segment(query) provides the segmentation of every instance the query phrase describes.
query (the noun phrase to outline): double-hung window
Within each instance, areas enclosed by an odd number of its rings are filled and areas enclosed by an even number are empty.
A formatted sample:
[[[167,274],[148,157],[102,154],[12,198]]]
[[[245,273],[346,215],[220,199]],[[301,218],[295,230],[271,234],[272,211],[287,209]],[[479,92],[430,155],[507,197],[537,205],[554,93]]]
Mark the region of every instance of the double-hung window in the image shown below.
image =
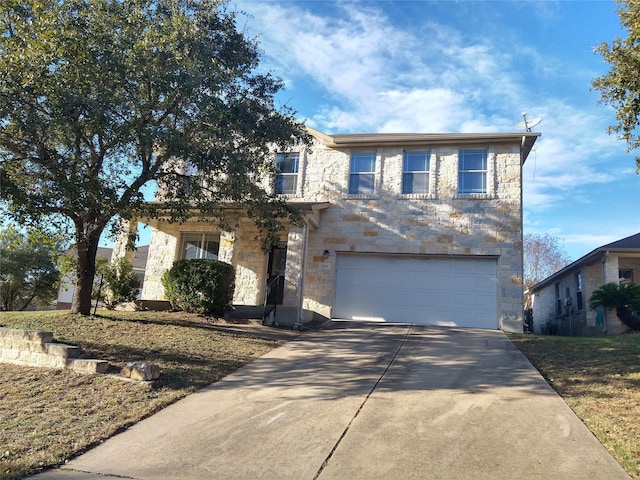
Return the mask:
[[[403,157],[402,194],[429,194],[429,189],[430,151],[405,151]]]
[[[276,194],[284,194],[293,195],[297,194],[299,165],[299,153],[280,153],[276,155]]]
[[[218,259],[219,248],[220,244],[220,238],[219,234],[205,233],[182,233],[181,259]]]
[[[373,194],[375,189],[375,176],[376,152],[357,152],[351,154],[349,188],[349,194]]]
[[[459,150],[458,177],[458,193],[463,194],[487,194],[487,150]]]

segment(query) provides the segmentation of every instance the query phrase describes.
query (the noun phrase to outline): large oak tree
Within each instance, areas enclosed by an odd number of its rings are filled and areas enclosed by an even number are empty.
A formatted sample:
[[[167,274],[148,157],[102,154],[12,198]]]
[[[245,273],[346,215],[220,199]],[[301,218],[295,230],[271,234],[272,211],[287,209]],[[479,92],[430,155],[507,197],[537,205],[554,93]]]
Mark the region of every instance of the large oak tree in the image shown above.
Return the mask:
[[[287,107],[277,107],[273,96],[283,87],[280,80],[258,70],[259,56],[258,44],[237,30],[235,13],[227,11],[225,4],[215,0],[5,0],[0,5],[0,198],[8,213],[22,223],[66,219],[74,229],[78,255],[77,286],[71,312],[90,315],[96,252],[101,234],[118,218],[159,217],[180,220],[194,214],[222,218],[225,204],[243,205],[267,240],[280,225],[278,220],[287,214],[287,207],[255,182],[257,176],[272,169],[270,150],[309,140],[304,128]],[[143,189],[156,184],[162,188],[162,202],[145,202]]]
[[[616,38],[610,43],[604,42],[595,49],[610,66],[610,71],[606,74],[593,80],[592,86],[600,91],[602,102],[612,105],[616,112],[616,123],[608,128],[608,133],[619,135],[627,143],[629,152],[640,147],[640,137],[638,130],[640,111],[640,0],[616,0],[621,25],[627,32],[627,38]],[[640,157],[636,157],[637,172],[640,172]]]

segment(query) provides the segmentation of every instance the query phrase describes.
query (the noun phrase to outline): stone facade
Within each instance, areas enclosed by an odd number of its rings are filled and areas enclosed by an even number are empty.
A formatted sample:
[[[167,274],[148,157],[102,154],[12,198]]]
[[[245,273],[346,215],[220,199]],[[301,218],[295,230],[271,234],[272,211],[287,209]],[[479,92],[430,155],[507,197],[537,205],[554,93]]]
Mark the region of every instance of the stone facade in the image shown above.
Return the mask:
[[[331,137],[312,131],[317,140],[311,148],[301,147],[300,152],[297,193],[286,197],[289,202],[301,205],[303,216],[314,217],[303,227],[290,227],[281,240],[288,246],[283,306],[292,316],[294,310],[331,318],[334,298],[336,256],[345,252],[474,257],[479,256],[496,259],[498,271],[498,325],[505,330],[522,331],[522,204],[521,167],[529,151],[522,152],[525,139],[529,150],[539,134],[454,135],[369,135],[365,142],[358,135]],[[157,300],[165,299],[160,277],[179,255],[180,236],[186,232],[219,232],[221,236],[219,258],[236,266],[237,278],[234,303],[260,305],[264,300],[267,260],[255,238],[255,228],[244,218],[234,232],[220,232],[215,225],[193,221],[182,224],[154,221],[142,299]],[[486,194],[458,194],[458,153],[461,148],[487,150]],[[402,194],[403,153],[406,148],[430,151],[429,194]],[[374,193],[369,195],[349,195],[350,155],[355,151],[375,152],[376,161]]]

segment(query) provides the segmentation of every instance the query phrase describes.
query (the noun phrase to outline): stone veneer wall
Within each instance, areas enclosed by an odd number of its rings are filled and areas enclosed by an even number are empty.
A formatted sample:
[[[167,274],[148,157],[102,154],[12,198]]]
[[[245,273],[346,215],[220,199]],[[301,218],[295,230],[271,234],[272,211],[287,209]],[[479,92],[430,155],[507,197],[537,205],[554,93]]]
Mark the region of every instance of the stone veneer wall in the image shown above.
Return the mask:
[[[293,227],[289,230],[284,305],[292,307],[299,305],[298,287],[304,270],[304,308],[329,317],[333,306],[336,252],[387,253],[435,255],[487,256],[497,258],[499,289],[499,326],[505,330],[522,331],[522,225],[520,145],[480,145],[464,148],[486,148],[488,152],[488,195],[457,195],[457,171],[458,149],[455,145],[431,148],[430,195],[405,195],[401,194],[403,148],[397,147],[363,150],[377,153],[376,193],[365,197],[348,195],[350,150],[331,149],[317,142],[311,150],[301,149],[298,195],[289,196],[290,201],[311,202],[329,202],[331,207],[320,212],[320,227],[309,230],[306,261],[304,257],[304,229]],[[221,237],[220,258],[231,262],[237,269],[237,281],[234,303],[259,305],[263,300],[267,258],[260,250],[254,226],[246,219],[241,221],[236,232]],[[160,279],[165,270],[170,267],[177,254],[180,232],[203,231],[217,231],[214,225],[190,221],[183,225],[154,222],[142,299],[165,299]],[[324,250],[330,250],[329,259],[323,256]]]
[[[339,151],[316,145],[306,160],[303,190],[305,201],[329,201],[333,206],[321,212],[321,226],[310,232],[306,270],[304,307],[330,317],[333,303],[336,252],[384,253],[438,255],[489,256],[498,258],[499,306],[499,325],[504,329],[522,332],[522,248],[520,146],[480,146],[488,149],[488,194],[481,196],[457,196],[457,147],[431,148],[431,195],[402,195],[401,190],[403,149],[399,148],[377,149],[376,194],[368,196],[347,195],[350,150]],[[324,249],[331,251],[328,260],[323,257]]]
[[[236,287],[233,300],[235,304],[259,305],[263,300],[263,292],[266,275],[266,256],[261,252],[259,242],[256,238],[257,232],[252,222],[247,219],[241,219],[235,232],[229,232],[221,231],[215,224],[193,220],[182,223],[172,223],[155,220],[151,223],[152,227],[145,277],[141,299],[146,300],[167,300],[161,280],[164,272],[170,268],[179,255],[181,233],[203,232],[220,234],[220,242],[219,259],[235,266],[236,270]]]

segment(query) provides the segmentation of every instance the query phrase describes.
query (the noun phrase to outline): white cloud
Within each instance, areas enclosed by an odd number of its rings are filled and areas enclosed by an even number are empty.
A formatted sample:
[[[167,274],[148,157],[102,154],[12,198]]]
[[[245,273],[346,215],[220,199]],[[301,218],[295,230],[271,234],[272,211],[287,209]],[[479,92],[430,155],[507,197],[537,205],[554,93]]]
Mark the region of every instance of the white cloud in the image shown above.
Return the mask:
[[[588,63],[582,64],[570,57],[561,57],[531,42],[510,24],[496,25],[495,35],[460,28],[446,19],[440,24],[435,16],[426,15],[410,29],[389,14],[389,3],[329,2],[304,2],[248,1],[237,4],[255,17],[249,23],[266,54],[267,67],[285,78],[293,107],[306,117],[309,125],[328,133],[373,132],[478,132],[513,131],[522,110],[529,111],[528,118],[541,117],[543,122],[537,128],[542,134],[525,165],[523,178],[525,223],[540,224],[544,231],[564,232],[577,249],[580,236],[614,241],[617,233],[590,235],[591,227],[585,221],[573,232],[564,218],[574,207],[604,201],[593,197],[593,191],[619,179],[625,160],[612,166],[612,158],[624,158],[624,144],[604,132],[614,117],[609,109],[597,104],[598,94],[589,91],[590,79],[599,74]],[[540,7],[537,19],[561,29],[554,16],[560,5],[527,3],[527,8]],[[490,3],[483,3],[485,19],[492,19]],[[308,86],[312,87],[315,97],[296,98],[295,94],[308,95]]]

